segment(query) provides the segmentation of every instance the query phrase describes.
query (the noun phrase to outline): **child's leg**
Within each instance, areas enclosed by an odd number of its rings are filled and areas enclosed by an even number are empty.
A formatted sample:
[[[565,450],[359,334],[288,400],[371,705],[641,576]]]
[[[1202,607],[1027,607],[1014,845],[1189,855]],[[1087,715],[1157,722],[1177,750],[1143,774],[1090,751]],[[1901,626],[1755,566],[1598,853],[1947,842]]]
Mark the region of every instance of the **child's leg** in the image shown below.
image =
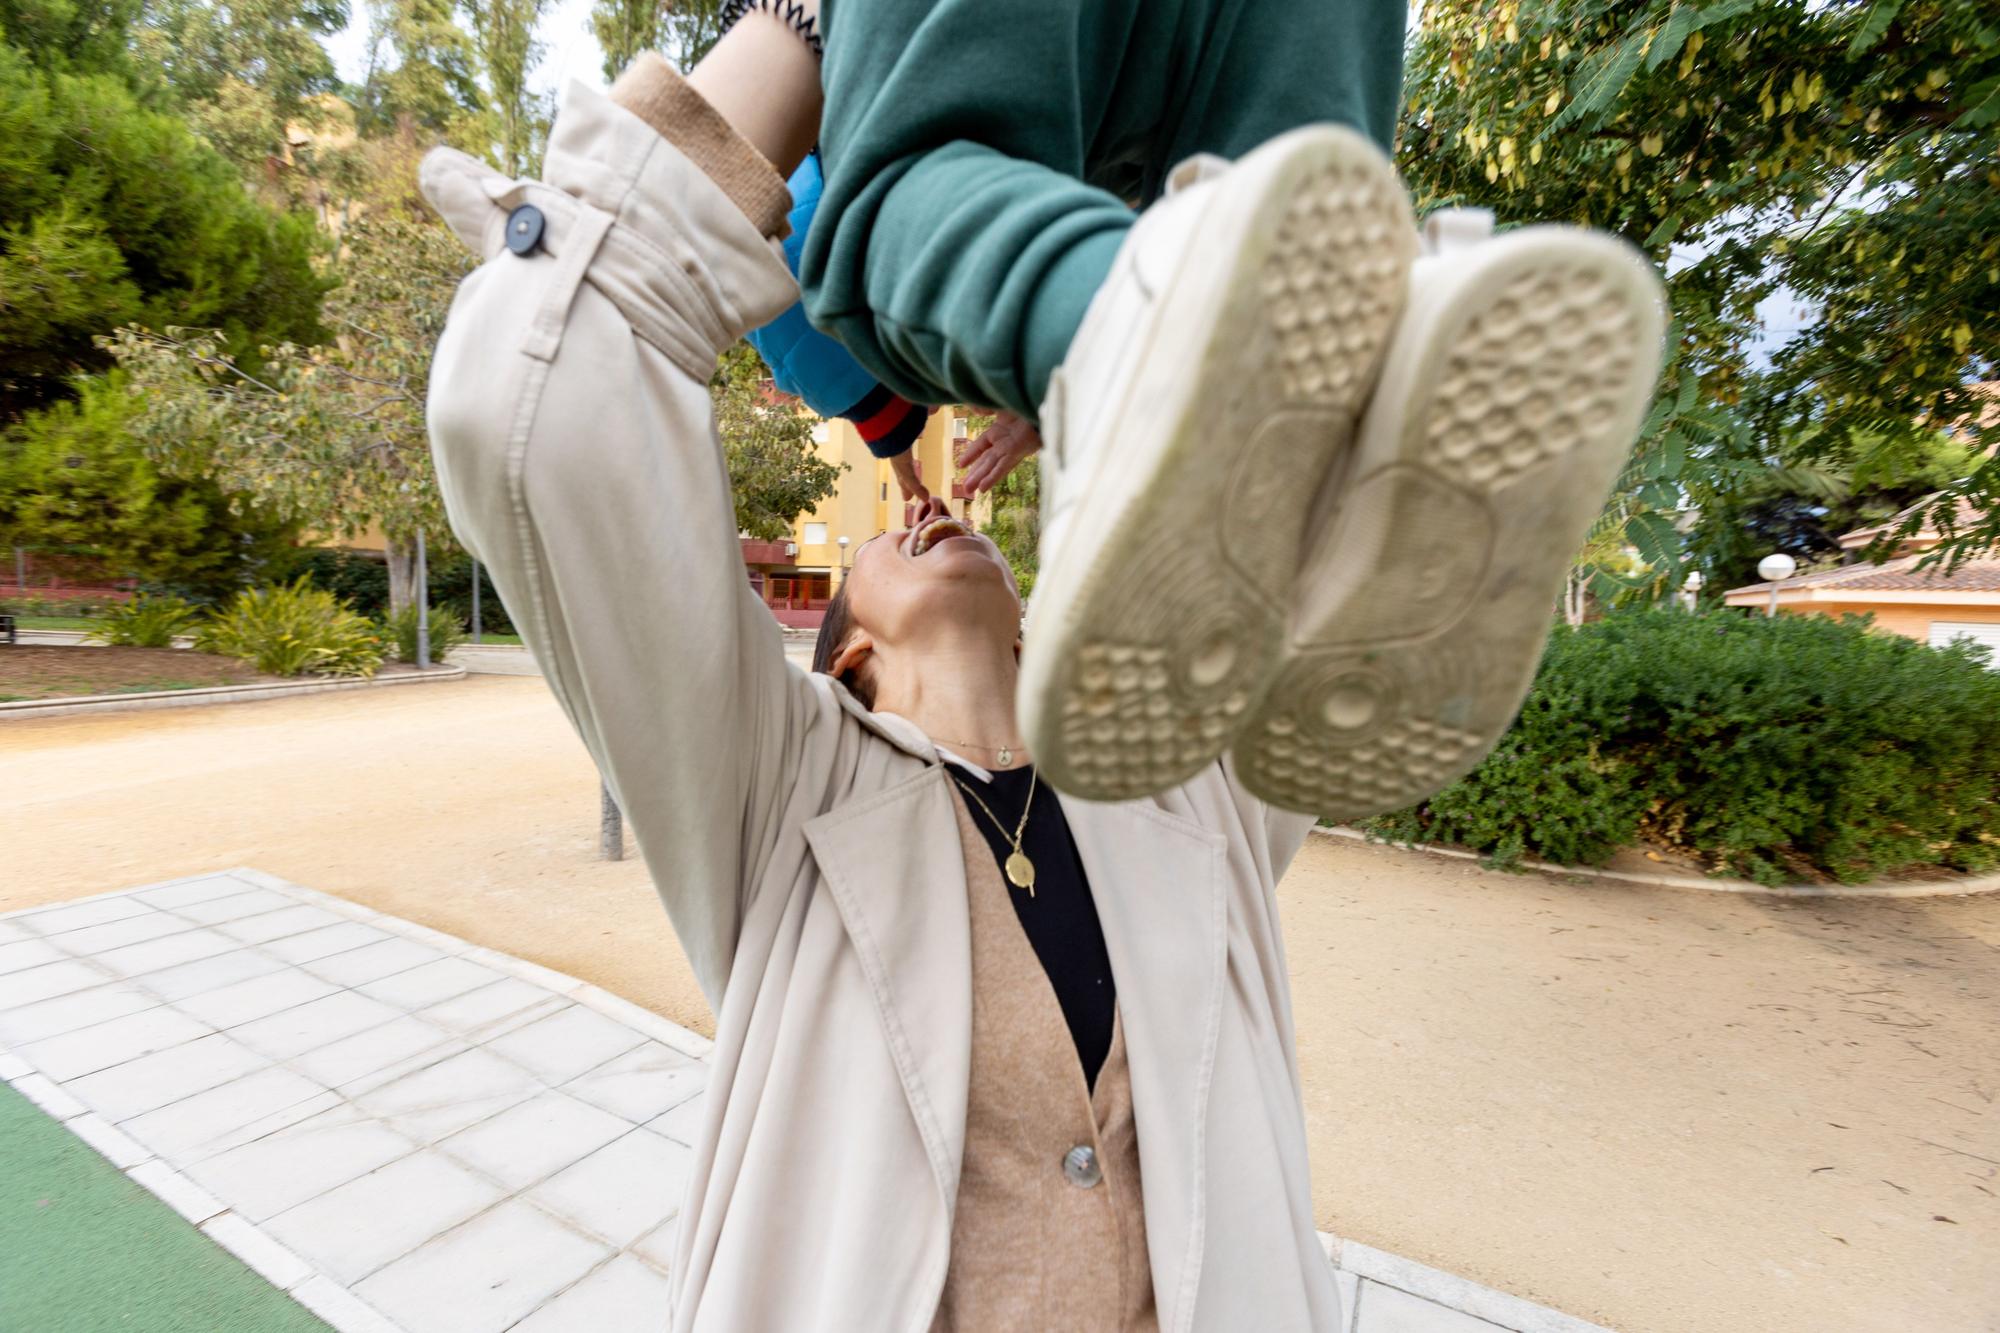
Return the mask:
[[[825,198],[800,268],[809,311],[892,389],[916,400],[985,402],[1036,417],[1048,384],[1134,219],[1126,201],[1145,202],[1180,155],[1200,150],[1240,154],[1283,129],[1314,121],[1346,122],[1386,139],[1399,77],[1404,6],[1395,0],[1297,4],[1260,0],[1091,0],[837,0],[826,7],[825,109],[821,141],[827,174]]]

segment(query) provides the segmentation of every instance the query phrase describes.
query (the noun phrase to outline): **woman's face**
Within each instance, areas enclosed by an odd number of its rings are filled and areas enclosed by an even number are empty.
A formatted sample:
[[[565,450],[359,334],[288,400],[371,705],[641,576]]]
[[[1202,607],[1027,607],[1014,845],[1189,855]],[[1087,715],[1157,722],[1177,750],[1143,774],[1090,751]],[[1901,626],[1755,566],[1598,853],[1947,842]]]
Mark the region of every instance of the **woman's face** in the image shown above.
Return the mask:
[[[995,543],[948,514],[942,501],[932,498],[909,529],[888,532],[863,544],[856,552],[846,582],[850,616],[856,628],[869,635],[878,654],[917,639],[940,624],[955,621],[968,627],[987,622],[1011,645],[1019,623],[1020,604],[1011,569]]]

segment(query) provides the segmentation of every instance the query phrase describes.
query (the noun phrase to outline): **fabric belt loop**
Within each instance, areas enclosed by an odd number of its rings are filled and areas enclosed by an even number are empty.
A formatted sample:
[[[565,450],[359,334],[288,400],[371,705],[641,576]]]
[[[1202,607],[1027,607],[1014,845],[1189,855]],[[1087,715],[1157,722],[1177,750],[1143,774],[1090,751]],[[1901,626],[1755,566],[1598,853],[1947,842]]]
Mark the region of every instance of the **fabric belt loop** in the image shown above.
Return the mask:
[[[549,363],[557,354],[575,294],[614,219],[611,214],[576,200],[573,208],[567,209],[560,254],[554,256],[557,268],[549,284],[545,299],[527,332],[522,349],[529,355]]]

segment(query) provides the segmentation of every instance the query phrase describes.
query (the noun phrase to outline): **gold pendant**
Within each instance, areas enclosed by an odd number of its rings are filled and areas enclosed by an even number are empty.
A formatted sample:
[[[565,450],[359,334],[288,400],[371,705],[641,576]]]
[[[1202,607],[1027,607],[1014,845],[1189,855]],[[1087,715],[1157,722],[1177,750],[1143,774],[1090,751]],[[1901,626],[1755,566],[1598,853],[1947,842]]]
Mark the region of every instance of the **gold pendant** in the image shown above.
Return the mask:
[[[1026,889],[1033,898],[1036,872],[1033,862],[1017,848],[1008,857],[1005,863],[1005,872],[1010,882],[1017,887]]]

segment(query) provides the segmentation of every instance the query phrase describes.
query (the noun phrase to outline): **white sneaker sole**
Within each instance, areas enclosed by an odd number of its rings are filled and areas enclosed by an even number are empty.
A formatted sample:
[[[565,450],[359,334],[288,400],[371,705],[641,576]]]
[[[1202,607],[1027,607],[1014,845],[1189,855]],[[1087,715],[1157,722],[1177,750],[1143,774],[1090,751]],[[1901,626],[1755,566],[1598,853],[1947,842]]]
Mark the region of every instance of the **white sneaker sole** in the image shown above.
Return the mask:
[[[1446,289],[1407,312],[1355,449],[1352,473],[1340,479],[1300,581],[1285,666],[1242,732],[1233,754],[1241,781],[1259,797],[1283,807],[1345,821],[1400,808],[1429,796],[1475,767],[1513,722],[1537,668],[1563,579],[1631,448],[1657,376],[1663,324],[1657,278],[1636,251],[1602,235],[1551,227],[1528,229],[1478,245]]]
[[[1062,548],[1041,571],[1026,627],[1019,696],[1025,734],[1043,776],[1065,793],[1101,801],[1155,794],[1190,778],[1226,749],[1275,673],[1314,497],[1349,445],[1400,308],[1416,237],[1408,202],[1388,160],[1354,132],[1322,126],[1291,132],[1242,160],[1221,185],[1230,192],[1209,206],[1186,264],[1152,309],[1148,336],[1103,440],[1076,441],[1076,448],[1112,448],[1070,517]]]

